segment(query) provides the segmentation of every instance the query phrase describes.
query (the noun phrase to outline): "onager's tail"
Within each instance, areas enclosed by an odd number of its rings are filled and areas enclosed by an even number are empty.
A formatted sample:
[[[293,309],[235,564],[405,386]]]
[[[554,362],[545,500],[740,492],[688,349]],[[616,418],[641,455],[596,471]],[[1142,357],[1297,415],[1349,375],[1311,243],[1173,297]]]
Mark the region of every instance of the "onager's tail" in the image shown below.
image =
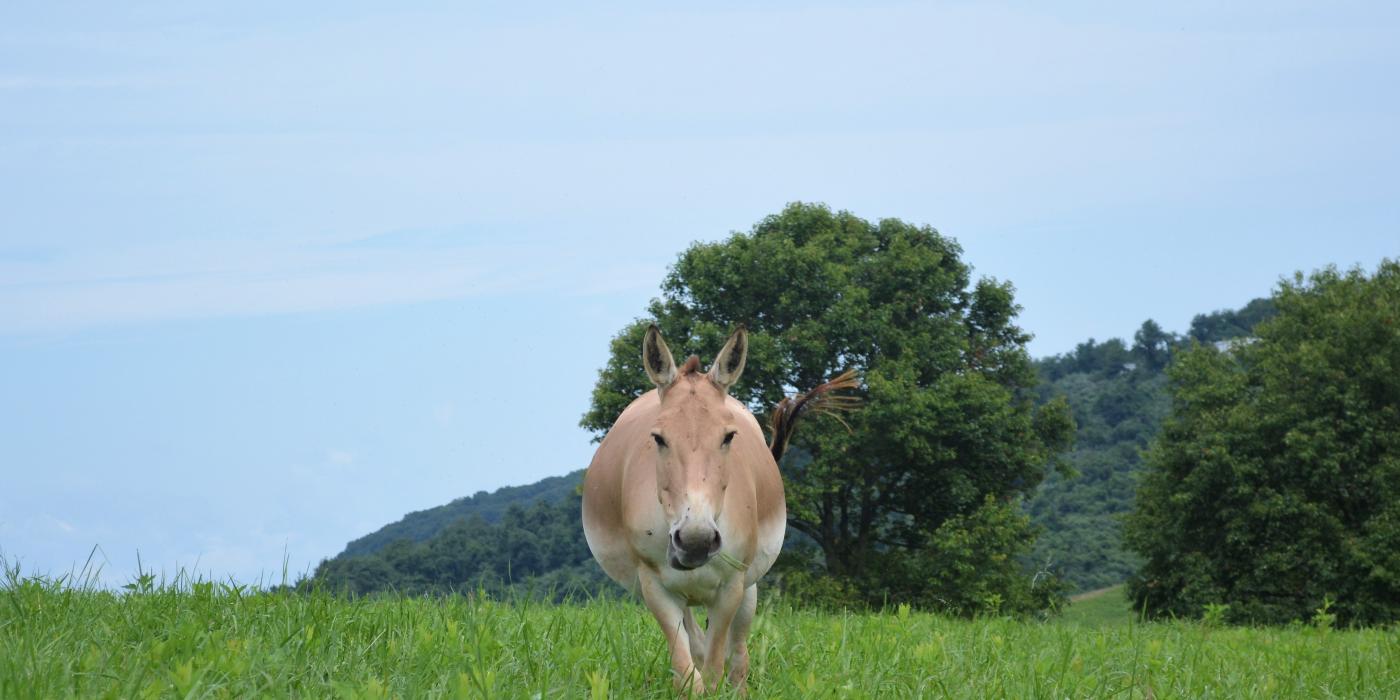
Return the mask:
[[[783,399],[774,407],[769,420],[771,432],[770,450],[775,460],[780,462],[796,427],[799,418],[808,413],[830,415],[849,429],[849,425],[841,418],[840,413],[853,410],[862,402],[858,397],[832,394],[833,391],[856,388],[861,383],[853,368],[807,392]]]

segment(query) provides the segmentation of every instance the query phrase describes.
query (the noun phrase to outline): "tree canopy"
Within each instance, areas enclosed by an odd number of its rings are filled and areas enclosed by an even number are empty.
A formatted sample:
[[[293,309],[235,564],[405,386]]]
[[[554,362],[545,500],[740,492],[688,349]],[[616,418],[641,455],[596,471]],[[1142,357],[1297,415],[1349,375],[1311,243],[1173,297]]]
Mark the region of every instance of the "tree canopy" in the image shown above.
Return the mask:
[[[1256,339],[1222,349],[1203,344],[1179,355],[1169,372],[1172,410],[1147,455],[1147,466],[1126,531],[1128,543],[1146,559],[1142,571],[1129,582],[1135,605],[1157,615],[1196,616],[1209,604],[1226,605],[1233,620],[1278,623],[1309,618],[1322,608],[1344,620],[1366,623],[1400,620],[1400,263],[1384,261],[1374,275],[1331,268],[1281,284],[1271,299],[1277,315],[1255,327]]]
[[[1013,322],[1019,310],[1010,284],[986,278],[974,280],[957,243],[931,228],[888,218],[874,223],[818,205],[794,204],[745,232],[716,243],[696,243],[679,255],[649,313],[618,332],[581,424],[602,435],[628,403],[650,387],[640,362],[641,338],[654,320],[678,354],[713,355],[731,328],[744,323],[751,334],[746,372],[732,393],[761,415],[788,392],[810,388],[848,367],[862,373],[865,408],[847,417],[850,427],[809,425],[798,434],[783,465],[791,526],[819,548],[810,564],[868,602],[907,601],[963,611],[987,608],[1030,609],[1041,603],[1015,561],[1034,536],[1015,501],[1038,485],[1072,439],[1073,423],[1062,399],[1035,407],[1036,372],[1024,347],[1030,337]]]

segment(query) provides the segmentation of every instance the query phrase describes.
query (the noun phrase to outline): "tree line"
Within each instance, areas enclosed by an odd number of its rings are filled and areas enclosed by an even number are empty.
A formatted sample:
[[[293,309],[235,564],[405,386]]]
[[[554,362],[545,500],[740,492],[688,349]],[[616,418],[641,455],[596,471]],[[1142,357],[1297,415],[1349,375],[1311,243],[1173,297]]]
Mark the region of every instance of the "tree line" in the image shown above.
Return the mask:
[[[695,244],[681,253],[643,317],[618,331],[582,424],[600,437],[624,406],[648,387],[637,350],[644,328],[654,321],[681,354],[711,354],[729,330],[742,322],[750,331],[750,362],[734,395],[760,413],[782,397],[851,367],[861,372],[863,409],[847,417],[848,426],[813,424],[798,434],[782,467],[788,491],[790,536],[774,576],[781,594],[800,602],[835,605],[907,604],[965,614],[990,611],[1023,614],[1055,607],[1072,586],[1087,588],[1131,578],[1135,604],[1152,614],[1195,615],[1207,604],[1227,605],[1240,620],[1277,621],[1319,605],[1358,622],[1396,618],[1396,482],[1394,446],[1400,439],[1396,366],[1394,263],[1384,262],[1375,275],[1331,270],[1283,284],[1273,295],[1236,310],[1199,315],[1181,336],[1147,320],[1131,340],[1087,341],[1069,353],[1032,362],[1010,283],[972,276],[957,244],[932,228],[890,219],[872,222],[819,205],[796,204],[723,241]],[[609,589],[583,543],[575,495],[508,508],[497,522],[465,516],[429,535],[322,562],[314,581],[352,591],[528,587],[558,596]],[[1222,551],[1206,551],[1217,540],[1238,543]],[[1338,428],[1361,415],[1364,428]],[[1311,527],[1300,539],[1290,522]]]
[[[338,557],[321,562],[312,580],[303,583],[359,595],[390,590],[411,594],[486,591],[495,594],[524,591],[555,600],[594,595],[609,590],[611,584],[593,561],[582,533],[579,496],[573,494],[556,501],[538,501],[529,506],[509,505],[496,523],[489,523],[479,514],[457,520],[421,542],[398,539],[369,554]]]

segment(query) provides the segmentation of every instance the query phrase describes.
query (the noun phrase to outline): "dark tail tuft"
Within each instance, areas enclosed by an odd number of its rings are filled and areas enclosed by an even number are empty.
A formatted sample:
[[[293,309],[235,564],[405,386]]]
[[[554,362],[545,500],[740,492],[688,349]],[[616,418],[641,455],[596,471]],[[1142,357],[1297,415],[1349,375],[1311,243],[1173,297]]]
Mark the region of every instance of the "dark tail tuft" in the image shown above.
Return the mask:
[[[771,440],[769,447],[775,461],[780,461],[794,432],[799,418],[809,413],[829,415],[838,420],[850,430],[850,426],[841,418],[840,413],[856,409],[862,403],[858,397],[832,394],[833,391],[857,388],[861,383],[853,368],[807,392],[782,399],[774,408],[770,417]]]

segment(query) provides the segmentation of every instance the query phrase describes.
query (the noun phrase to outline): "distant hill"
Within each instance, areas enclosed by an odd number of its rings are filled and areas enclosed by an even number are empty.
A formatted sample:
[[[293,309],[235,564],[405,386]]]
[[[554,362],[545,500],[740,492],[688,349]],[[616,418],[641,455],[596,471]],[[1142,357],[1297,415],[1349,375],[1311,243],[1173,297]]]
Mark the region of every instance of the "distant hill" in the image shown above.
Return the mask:
[[[1122,546],[1119,518],[1132,507],[1142,451],[1156,434],[1170,406],[1165,371],[1174,348],[1193,342],[1218,343],[1249,335],[1256,324],[1275,314],[1271,300],[1261,297],[1242,308],[1197,315],[1185,335],[1168,334],[1150,320],[1144,323],[1130,345],[1119,338],[1097,343],[1091,338],[1071,352],[1035,361],[1043,383],[1038,387],[1042,401],[1065,395],[1077,423],[1076,445],[1067,458],[1078,475],[1068,479],[1052,473],[1026,505],[1027,512],[1043,530],[1034,548],[1030,565],[1049,568],[1081,590],[1092,590],[1122,583],[1140,562]]]
[[[549,477],[529,485],[504,487],[492,492],[480,491],[473,496],[460,498],[444,505],[409,513],[400,520],[385,526],[374,532],[349,542],[344,550],[337,558],[365,556],[376,553],[396,541],[423,542],[440,533],[455,522],[478,516],[487,524],[498,524],[511,505],[527,507],[539,502],[554,503],[573,495],[584,474],[583,469],[561,476]]]
[[[558,500],[547,500],[539,495],[528,507],[523,499],[510,503],[495,523],[488,523],[479,512],[450,521],[441,531],[419,542],[398,538],[374,553],[355,556],[342,555],[319,563],[313,580],[298,585],[319,585],[332,590],[361,594],[390,590],[411,594],[484,590],[495,594],[508,590],[558,600],[578,596],[591,596],[613,587],[590,555],[581,526],[581,498],[571,491]]]
[[[1174,349],[1190,342],[1215,343],[1249,335],[1254,326],[1275,313],[1269,299],[1257,299],[1242,308],[1195,316],[1186,334],[1167,333],[1150,320],[1143,324],[1130,344],[1120,339],[1083,342],[1072,352],[1037,360],[1040,401],[1066,396],[1077,423],[1076,446],[1067,458],[1078,474],[1068,479],[1053,473],[1024,507],[1042,531],[1028,565],[1049,568],[1083,591],[1121,583],[1139,564],[1121,543],[1119,517],[1132,506],[1141,452],[1157,431],[1169,407],[1165,372]],[[604,590],[611,586],[589,555],[579,522],[579,500],[576,490],[584,472],[580,470],[531,484],[478,493],[435,508],[418,511],[348,544],[342,553],[318,566],[314,579],[325,585],[363,593],[391,588],[411,592],[502,586],[544,588],[556,595]]]

